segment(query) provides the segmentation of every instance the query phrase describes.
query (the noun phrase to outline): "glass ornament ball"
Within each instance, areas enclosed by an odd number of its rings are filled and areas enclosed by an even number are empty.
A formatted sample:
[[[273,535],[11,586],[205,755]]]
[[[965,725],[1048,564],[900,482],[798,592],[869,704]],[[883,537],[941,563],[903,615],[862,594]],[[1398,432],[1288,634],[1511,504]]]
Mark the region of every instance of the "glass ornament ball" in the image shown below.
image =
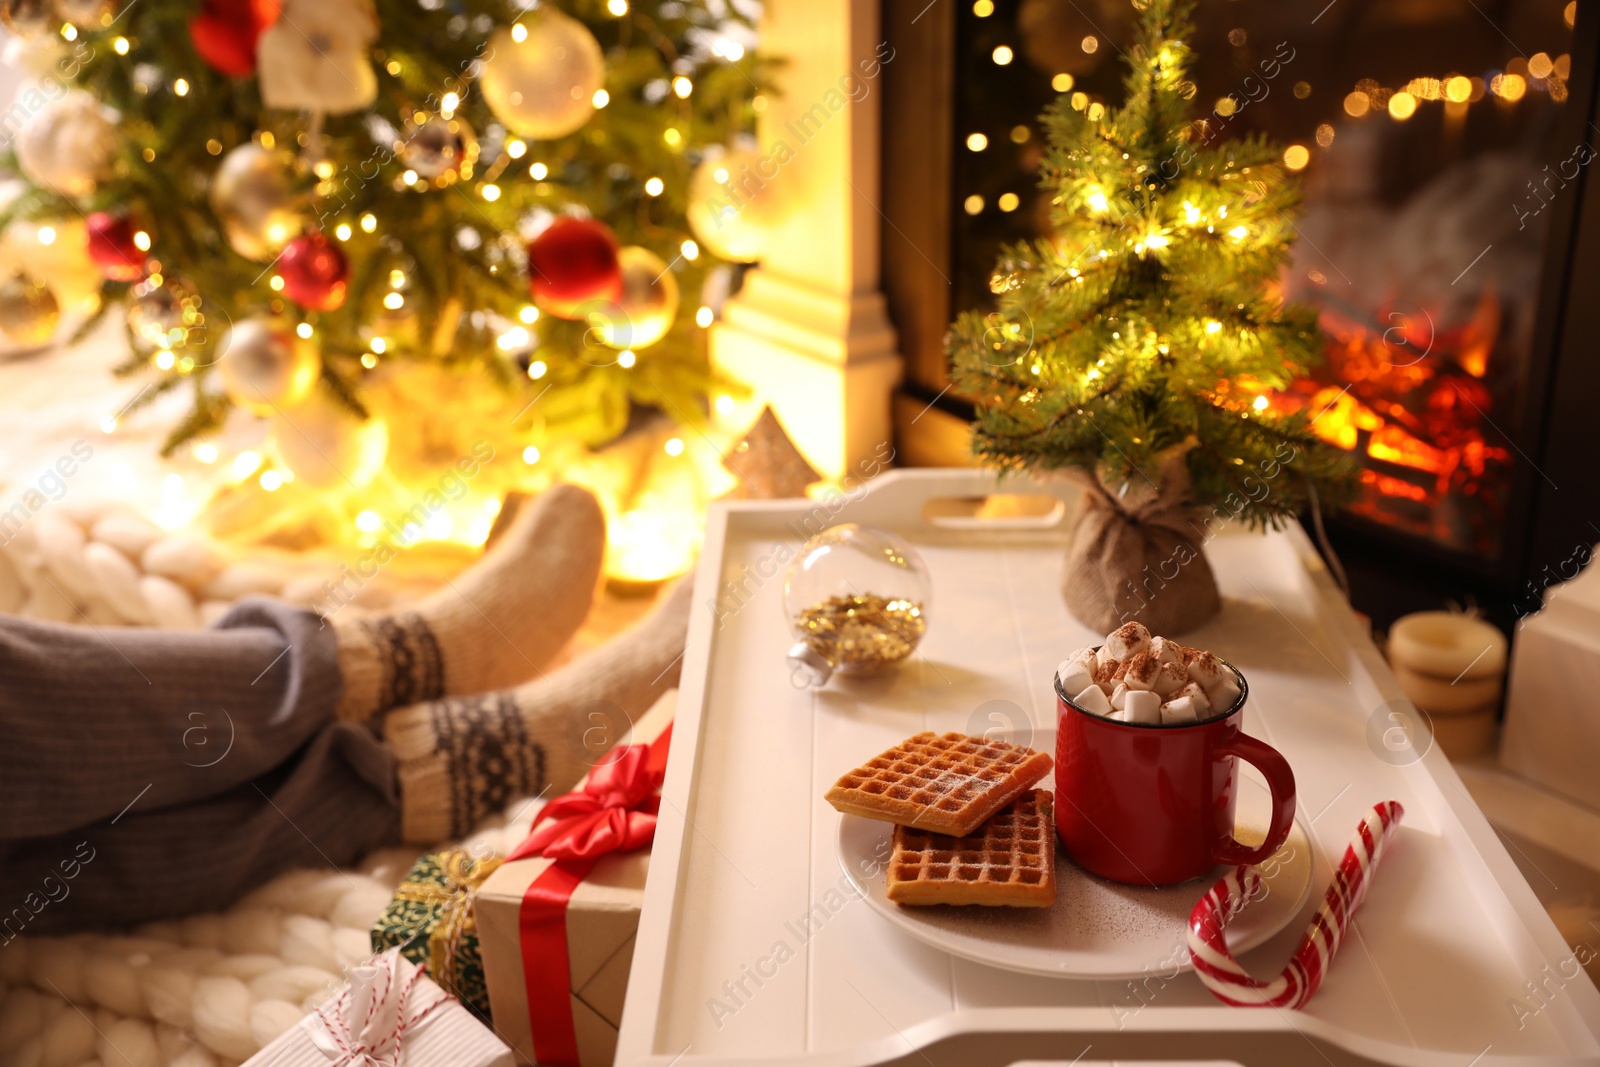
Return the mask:
[[[788,653],[796,682],[812,687],[824,685],[834,673],[871,674],[897,664],[913,654],[926,630],[932,583],[926,565],[905,538],[879,528],[850,523],[832,526],[808,540],[788,566],[784,589],[784,609],[797,640]]]

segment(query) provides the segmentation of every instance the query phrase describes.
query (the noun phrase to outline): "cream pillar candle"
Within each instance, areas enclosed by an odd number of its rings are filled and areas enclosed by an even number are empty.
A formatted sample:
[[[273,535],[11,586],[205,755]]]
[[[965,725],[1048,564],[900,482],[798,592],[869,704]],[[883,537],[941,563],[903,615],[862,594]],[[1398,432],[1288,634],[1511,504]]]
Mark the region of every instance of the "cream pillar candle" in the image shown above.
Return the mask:
[[[1408,698],[1430,717],[1438,743],[1452,759],[1483,754],[1492,747],[1507,660],[1508,641],[1499,629],[1471,615],[1432,610],[1405,616],[1390,628],[1388,646],[1389,661]]]

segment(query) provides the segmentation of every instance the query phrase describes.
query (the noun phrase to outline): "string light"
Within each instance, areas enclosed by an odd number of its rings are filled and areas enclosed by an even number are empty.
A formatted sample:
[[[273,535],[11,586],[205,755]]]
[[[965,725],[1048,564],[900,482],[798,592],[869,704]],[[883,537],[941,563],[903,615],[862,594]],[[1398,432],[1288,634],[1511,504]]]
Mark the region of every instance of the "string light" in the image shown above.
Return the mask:
[[[975,132],[968,135],[966,139],[966,147],[971,151],[976,152],[980,152],[986,149],[988,142],[987,136],[980,132]]]
[[[1489,84],[1490,91],[1501,98],[1509,102],[1515,102],[1523,98],[1527,89],[1527,83],[1520,75],[1513,73],[1507,73],[1493,77]]]
[[[652,197],[660,196],[664,190],[664,182],[658,177],[652,177],[646,181],[644,188],[647,194]]]
[[[535,162],[530,167],[530,176],[536,180],[542,181],[547,177],[549,172],[547,166],[541,162]]]
[[[387,346],[386,340],[382,337],[374,337],[369,343],[371,348],[374,353],[381,354],[385,353]]]
[[[1086,201],[1091,210],[1097,213],[1103,213],[1107,211],[1109,207],[1109,202],[1103,191],[1096,189],[1090,193]]]
[[[404,299],[403,295],[397,292],[391,292],[384,297],[383,303],[385,307],[390,310],[397,310],[404,306]]]
[[[682,134],[676,127],[668,127],[663,134],[663,139],[669,146],[676,147],[682,142]]]
[[[699,258],[700,251],[698,245],[693,240],[687,239],[680,246],[683,257],[691,262]]]
[[[1388,110],[1391,117],[1398,121],[1404,121],[1410,118],[1415,113],[1417,106],[1417,98],[1407,91],[1400,91],[1391,96],[1388,102]]]
[[[992,53],[993,62],[997,65],[1004,66],[1008,65],[1014,60],[1014,52],[1009,46],[1001,45],[995,48]]]
[[[57,236],[56,230],[50,226],[40,226],[37,232],[37,238],[40,244],[47,246],[53,244]]]
[[[188,94],[190,86],[188,81],[183,78],[177,78],[173,85],[174,92],[178,97],[183,97]]]
[[[154,356],[154,362],[157,367],[163,371],[172,369],[176,362],[176,358],[171,351],[163,351]]]
[[[734,401],[732,397],[726,394],[718,395],[715,401],[715,407],[718,413],[724,415],[731,414],[734,408]]]
[[[1002,212],[1008,213],[1014,211],[1019,206],[1020,202],[1018,195],[1012,192],[1008,192],[1001,195],[997,201],[997,205]]]
[[[1283,163],[1290,171],[1299,171],[1308,165],[1310,157],[1309,151],[1304,145],[1295,144],[1287,147],[1283,154]]]
[[[726,37],[718,39],[714,44],[712,51],[731,62],[736,62],[743,58],[745,51],[744,46],[737,41]]]
[[[354,233],[349,224],[345,223],[340,223],[335,229],[335,235],[338,240],[343,241],[348,241]]]
[[[491,183],[486,183],[481,188],[481,193],[485,201],[494,202],[500,198],[501,190],[498,185]]]
[[[1074,76],[1069,73],[1058,73],[1052,77],[1051,85],[1053,90],[1059,93],[1069,92],[1073,87],[1075,82]]]
[[[1228,231],[1229,236],[1237,241],[1241,241],[1248,235],[1248,231],[1246,227],[1242,225],[1238,225]]]
[[[130,49],[130,41],[125,37],[119,36],[113,40],[113,49],[119,55],[127,55]]]
[[[67,41],[74,41],[78,36],[78,32],[75,26],[69,23],[63,25],[60,31],[60,35]]]
[[[407,282],[407,278],[404,272],[399,269],[391,269],[389,277],[389,282],[392,288],[398,289],[404,287]]]
[[[262,462],[262,457],[258,452],[251,450],[244,450],[235,456],[232,466],[232,474],[235,479],[241,481],[248,477],[259,468]]]
[[[1256,397],[1252,403],[1252,407],[1257,411],[1265,411],[1269,405],[1268,397],[1261,395]]]
[[[401,73],[402,65],[398,60],[392,59],[385,64],[385,70],[392,76],[397,76]]]
[[[303,322],[297,325],[296,332],[302,339],[310,339],[314,333],[313,327],[308,323]]]
[[[530,380],[539,380],[544,377],[548,370],[547,364],[543,361],[536,360],[530,363],[527,370],[527,374]]]
[[[963,207],[966,213],[974,216],[978,214],[983,210],[984,200],[982,196],[974,194],[968,196],[963,203]]]
[[[985,18],[991,16],[995,10],[993,0],[975,0],[972,10],[975,16],[979,18]]]
[[[214,464],[219,457],[219,448],[212,442],[202,442],[192,446],[192,454],[197,461],[203,464]]]
[[[269,287],[275,291],[282,291],[285,286],[285,280],[280,276],[274,275],[269,278]]]
[[[531,335],[525,327],[518,326],[510,329],[500,335],[497,339],[497,346],[504,351],[509,351],[526,346],[529,342]]]
[[[691,95],[693,88],[693,83],[689,78],[682,76],[676,76],[672,82],[673,93],[680,99],[686,99]]]
[[[712,309],[707,306],[701,306],[696,312],[695,317],[695,321],[698,327],[707,328],[713,323],[714,315]]]
[[[1355,91],[1346,95],[1343,102],[1343,106],[1347,115],[1357,118],[1364,116],[1372,105],[1369,97],[1365,92]]]
[[[363,367],[370,369],[375,368],[378,362],[378,358],[374,353],[369,352],[361,354],[360,361]]]
[[[597,109],[605,108],[609,102],[610,96],[608,92],[604,89],[599,89],[593,94],[592,101],[593,106]]]
[[[364,213],[360,218],[359,223],[362,230],[367,233],[371,233],[375,231],[377,224],[377,219],[372,213]]]
[[[524,462],[529,465],[536,464],[541,457],[541,452],[536,446],[530,445],[522,451],[522,458]]]
[[[624,349],[619,353],[618,360],[618,364],[626,369],[631,368],[636,364],[637,358],[634,352],[630,349]]]
[[[103,433],[110,434],[116,430],[117,421],[114,415],[107,415],[102,417],[99,424]]]
[[[284,484],[284,477],[277,470],[266,470],[259,476],[259,483],[261,488],[269,492],[276,491]]]
[[[1209,319],[1205,323],[1204,328],[1206,333],[1212,335],[1219,333],[1222,329],[1222,325],[1219,320]]]
[[[680,456],[684,450],[684,443],[679,437],[674,437],[665,442],[664,450],[667,455],[673,457]]]
[[[1099,44],[1098,38],[1092,35],[1088,35],[1083,38],[1080,45],[1082,51],[1086,54],[1093,54],[1098,50]]]
[[[512,25],[511,36],[514,42],[521,43],[527,39],[528,33],[527,27],[520,23]]]
[[[460,98],[458,94],[454,92],[448,92],[441,98],[440,107],[442,117],[449,118],[451,114],[459,107],[460,102]]]

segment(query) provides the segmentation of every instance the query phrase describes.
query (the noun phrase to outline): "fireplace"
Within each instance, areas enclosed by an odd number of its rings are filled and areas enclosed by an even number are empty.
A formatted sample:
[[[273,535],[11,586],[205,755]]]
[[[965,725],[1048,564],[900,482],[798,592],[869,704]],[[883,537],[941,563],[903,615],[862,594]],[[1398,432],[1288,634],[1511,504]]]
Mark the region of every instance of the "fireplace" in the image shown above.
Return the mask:
[[[1200,113],[1230,136],[1261,132],[1286,146],[1284,163],[1302,174],[1306,202],[1296,249],[1281,278],[1285,296],[1315,306],[1327,339],[1326,362],[1309,377],[1255,402],[1312,416],[1317,433],[1359,459],[1361,499],[1327,524],[1331,542],[1350,573],[1354,602],[1382,626],[1398,614],[1448,601],[1475,603],[1504,626],[1531,609],[1558,565],[1600,538],[1600,479],[1592,470],[1600,373],[1585,341],[1600,324],[1588,263],[1600,264],[1600,190],[1588,175],[1600,141],[1593,76],[1600,50],[1600,13],[1562,0],[1364,0],[1305,6],[1239,0],[1198,5],[1195,78]],[[1125,0],[884,0],[884,28],[897,60],[885,67],[882,243],[886,289],[907,360],[907,383],[896,407],[902,454],[944,463],[957,458],[970,403],[950,390],[941,337],[954,313],[989,303],[989,272],[1002,246],[1043,232],[1047,205],[1036,185],[1043,145],[1037,113],[1059,96],[1080,110],[1121,97],[1119,51],[1127,42],[1131,12]]]

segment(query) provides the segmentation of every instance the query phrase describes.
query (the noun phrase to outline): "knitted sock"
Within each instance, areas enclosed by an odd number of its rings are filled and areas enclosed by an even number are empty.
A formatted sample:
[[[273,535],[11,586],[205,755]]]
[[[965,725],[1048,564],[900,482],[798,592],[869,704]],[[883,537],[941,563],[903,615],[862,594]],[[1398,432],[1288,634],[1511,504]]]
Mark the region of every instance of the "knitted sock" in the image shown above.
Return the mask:
[[[555,485],[519,509],[504,532],[477,563],[436,592],[401,612],[363,617],[329,616],[338,640],[338,660],[344,683],[338,717],[363,721],[382,711],[444,696],[485,692],[521,682],[540,674],[580,626],[591,605],[605,550],[605,517],[592,495],[573,485]]]
[[[652,614],[633,629],[540,680],[496,693],[434,701],[390,712],[383,720],[383,736],[397,760],[404,841],[426,845],[469,834],[485,816],[503,810],[514,798],[544,794],[549,797],[570,790],[600,757],[627,734],[628,726],[650,708],[662,692],[677,685],[691,601],[691,581],[683,581],[667,594]]]

